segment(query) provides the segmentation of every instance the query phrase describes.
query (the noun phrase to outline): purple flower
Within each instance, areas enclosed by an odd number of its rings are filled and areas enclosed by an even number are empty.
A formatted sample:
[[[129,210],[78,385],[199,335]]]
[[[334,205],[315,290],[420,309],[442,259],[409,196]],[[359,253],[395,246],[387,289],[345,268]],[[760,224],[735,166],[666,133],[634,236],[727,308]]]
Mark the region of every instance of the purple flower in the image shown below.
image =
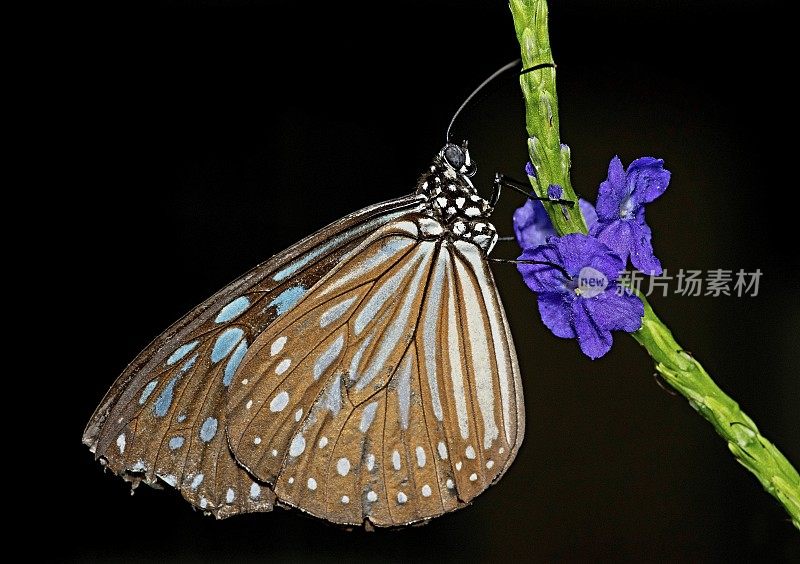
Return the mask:
[[[593,237],[581,234],[570,234],[562,237],[551,237],[546,244],[533,248],[526,248],[518,259],[542,261],[550,264],[518,264],[517,267],[529,288],[538,294],[538,306],[544,324],[557,336],[563,338],[576,338],[583,353],[593,359],[600,357],[607,353],[612,344],[611,330],[637,331],[641,326],[644,309],[641,300],[630,292],[618,292],[617,280],[626,263],[610,248]]]
[[[558,200],[562,198],[563,192],[563,188],[560,186],[551,184],[548,188],[548,198],[551,200]]]
[[[663,168],[663,160],[650,157],[639,158],[631,163],[625,171],[619,158],[615,156],[610,162],[607,179],[600,185],[596,209],[599,221],[590,229],[590,234],[596,237],[614,250],[627,262],[628,257],[636,268],[645,273],[660,275],[662,271],[660,262],[654,255],[651,241],[652,233],[644,218],[644,204],[650,203],[664,193],[670,180],[670,172]]]
[[[548,237],[556,235],[554,228],[541,202],[534,200],[527,200],[525,204],[513,213],[513,226],[517,242],[521,248],[534,247],[545,243]],[[597,220],[597,214],[592,204],[583,199],[579,199],[579,205],[590,229]]]

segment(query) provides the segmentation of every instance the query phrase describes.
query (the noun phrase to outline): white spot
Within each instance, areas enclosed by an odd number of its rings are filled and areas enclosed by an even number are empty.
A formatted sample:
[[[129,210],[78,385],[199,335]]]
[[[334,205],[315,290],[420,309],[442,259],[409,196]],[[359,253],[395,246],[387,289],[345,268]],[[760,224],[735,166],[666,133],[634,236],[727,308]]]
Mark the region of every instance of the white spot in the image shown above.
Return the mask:
[[[471,445],[466,448],[466,449],[465,453],[467,458],[471,460],[476,458],[476,454],[474,449]]]
[[[287,341],[287,336],[281,336],[273,342],[270,348],[270,356],[274,356],[280,353]]]
[[[448,489],[452,489],[454,488],[454,484],[453,480],[448,478],[446,482],[446,486]]]
[[[437,448],[438,450],[439,455],[442,460],[446,460],[448,457],[447,449],[444,443],[445,442],[440,441]]]
[[[463,207],[466,201],[467,200],[463,197],[459,197],[455,199],[456,205],[459,209]]]
[[[422,493],[423,497],[428,497],[432,495],[432,491],[430,486],[426,483],[422,488]]]
[[[291,484],[293,484],[295,480],[294,481],[294,477],[289,477],[288,479],[288,483]]]
[[[251,409],[251,408],[253,404],[253,400],[251,398],[246,404],[246,406],[245,406],[247,410]]]
[[[235,498],[235,493],[233,489],[232,488],[228,488],[226,494],[226,502],[229,504],[233,503],[233,502]]]
[[[456,235],[460,235],[464,233],[466,230],[466,226],[463,222],[459,221],[453,224],[452,230]]]
[[[170,474],[170,475],[163,476],[161,477],[164,482],[173,487],[175,487],[177,483],[177,480],[175,476]]]
[[[397,495],[397,499],[398,503],[402,504],[406,503],[408,499],[407,495],[403,492],[402,491],[398,491]]]
[[[258,445],[261,444],[262,440],[261,437],[257,436],[254,439],[254,444]]]
[[[319,440],[318,442],[318,446],[320,449],[325,447],[328,443],[329,442],[327,437],[326,436],[322,436]]]
[[[289,452],[290,456],[296,457],[300,455],[305,449],[305,438],[300,434],[296,434],[291,443]]]
[[[367,457],[367,463],[366,463],[368,471],[372,471],[374,467],[375,463],[375,458],[374,454],[369,454]]]
[[[456,213],[456,211],[455,207],[451,206],[446,210],[449,215],[452,215]]]
[[[315,479],[313,478],[309,478],[307,482],[307,486],[309,490],[313,490],[312,491],[317,489],[317,483]]]
[[[324,328],[340,318],[354,302],[358,296],[353,297],[345,300],[331,307],[322,314],[320,318],[320,327]]]
[[[289,395],[285,390],[276,395],[270,403],[270,411],[275,412],[279,412],[283,410],[288,404],[289,400]]]
[[[314,380],[318,380],[321,375],[333,364],[340,354],[344,344],[344,335],[340,335],[320,356],[316,361],[313,368],[313,376]]]
[[[397,392],[400,417],[400,423],[403,430],[408,429],[409,423],[410,399],[411,358],[407,355],[399,370],[397,388]]]
[[[361,420],[359,426],[360,431],[363,433],[367,432],[375,416],[376,411],[378,406],[378,402],[376,401],[367,405],[362,414]]]
[[[249,379],[246,378],[241,381],[242,385],[247,385],[249,383]]]
[[[401,466],[401,460],[399,452],[396,450],[394,450],[392,456],[392,463],[395,470],[400,470]]]
[[[277,457],[278,453],[277,449],[273,449],[271,452],[271,453],[273,457]]]
[[[476,481],[477,479],[477,475],[476,473],[472,473],[469,478],[471,482],[472,481]]]
[[[457,471],[460,471],[462,467],[462,462],[460,461],[455,464],[455,466]]]
[[[345,495],[343,497],[342,495],[341,502],[344,504],[349,504],[350,501],[349,496]]]
[[[443,197],[437,197],[437,202],[441,208],[442,208],[446,207],[448,202],[446,197],[441,196]]]
[[[340,458],[337,462],[337,470],[338,474],[342,476],[346,476],[349,472],[351,466],[349,460],[346,458]]]
[[[499,454],[503,454],[504,452],[504,448],[502,447],[500,448],[499,448],[498,452]]]
[[[492,460],[488,460],[486,463],[486,467],[487,469],[491,469],[494,465],[494,461]]]
[[[366,495],[368,501],[373,502],[377,501],[378,497],[376,493],[371,490],[367,493],[367,497]]]
[[[474,217],[480,215],[480,210],[476,207],[470,207],[463,211],[468,217]]]
[[[327,390],[324,403],[324,407],[328,409],[333,415],[338,415],[342,405],[341,390],[341,375],[336,375],[331,382],[331,383]]]
[[[208,502],[206,498],[205,497],[201,497],[200,502],[200,506],[203,510],[204,509],[208,506]]]
[[[428,236],[438,236],[442,234],[444,230],[440,223],[434,219],[428,218],[419,218],[418,222],[420,229],[423,235]]]
[[[116,441],[117,446],[118,446],[120,454],[124,454],[125,449],[126,445],[126,437],[124,433],[119,435]]]
[[[132,466],[131,471],[136,472],[141,472],[146,471],[147,468],[143,460],[140,459]]]
[[[204,478],[204,474],[200,473],[200,474],[195,475],[190,485],[191,490],[195,491],[200,485],[203,481]]]
[[[300,408],[295,412],[295,416],[294,417],[296,422],[299,422],[301,419],[303,414],[303,410],[304,409]]]
[[[425,466],[426,462],[426,454],[424,448],[420,446],[416,446],[416,456],[418,465],[421,469]]]
[[[250,498],[253,499],[257,499],[260,495],[261,491],[261,487],[256,483],[255,482],[251,484],[250,491]]]
[[[281,375],[285,373],[289,368],[291,364],[291,359],[285,358],[276,366],[275,372],[277,375]]]

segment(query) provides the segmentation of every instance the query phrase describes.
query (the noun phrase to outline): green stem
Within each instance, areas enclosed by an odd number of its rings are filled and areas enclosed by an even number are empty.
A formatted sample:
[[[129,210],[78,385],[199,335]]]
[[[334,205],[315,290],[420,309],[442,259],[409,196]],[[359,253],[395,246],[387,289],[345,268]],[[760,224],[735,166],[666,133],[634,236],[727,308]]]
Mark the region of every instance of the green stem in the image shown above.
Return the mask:
[[[781,452],[761,434],[753,421],[712,380],[697,360],[685,351],[675,340],[669,330],[656,315],[643,295],[639,294],[645,308],[642,328],[631,334],[653,359],[656,369],[667,383],[685,397],[693,408],[712,424],[718,434],[727,441],[729,449],[740,463],[757,477],[765,489],[785,507],[796,527],[800,530],[800,476]],[[535,193],[546,198],[547,186],[558,185],[563,189],[563,198],[577,201],[570,180],[570,151],[560,142],[558,111],[554,67],[546,66],[520,76],[520,82],[526,104],[526,124],[529,137],[529,155],[537,177],[530,177]],[[510,0],[510,6],[521,50],[523,68],[527,69],[543,63],[553,63],[549,40],[547,0]],[[587,233],[586,223],[578,207],[567,210],[560,205],[545,202],[545,207],[558,234]]]

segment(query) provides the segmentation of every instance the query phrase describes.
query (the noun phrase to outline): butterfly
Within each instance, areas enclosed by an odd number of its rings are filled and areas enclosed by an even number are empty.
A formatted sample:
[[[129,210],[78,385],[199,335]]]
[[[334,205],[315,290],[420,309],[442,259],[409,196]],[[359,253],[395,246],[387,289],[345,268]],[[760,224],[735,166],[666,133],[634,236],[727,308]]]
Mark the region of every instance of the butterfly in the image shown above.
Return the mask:
[[[514,459],[524,436],[524,409],[520,374],[509,328],[487,259],[499,237],[489,219],[494,205],[478,195],[470,179],[476,170],[466,144],[446,143],[410,195],[362,209],[335,222],[267,260],[202,303],[156,338],[123,372],[101,402],[85,429],[83,441],[105,466],[135,485],[171,486],[196,507],[219,518],[289,506],[341,525],[399,526],[424,521],[465,506],[502,476]]]

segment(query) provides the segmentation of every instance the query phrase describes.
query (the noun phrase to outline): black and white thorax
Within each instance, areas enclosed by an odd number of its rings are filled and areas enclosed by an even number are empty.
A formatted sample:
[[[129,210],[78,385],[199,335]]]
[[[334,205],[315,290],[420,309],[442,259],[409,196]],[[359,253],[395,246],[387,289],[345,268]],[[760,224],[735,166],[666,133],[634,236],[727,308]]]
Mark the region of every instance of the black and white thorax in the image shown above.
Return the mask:
[[[488,254],[497,242],[498,237],[495,227],[487,220],[493,211],[492,205],[478,194],[469,177],[474,175],[476,168],[475,164],[470,158],[465,141],[462,146],[447,144],[434,159],[433,163],[417,182],[416,194],[426,196],[428,213],[441,224],[444,231],[441,235],[454,240],[465,240],[471,242],[481,248]]]

